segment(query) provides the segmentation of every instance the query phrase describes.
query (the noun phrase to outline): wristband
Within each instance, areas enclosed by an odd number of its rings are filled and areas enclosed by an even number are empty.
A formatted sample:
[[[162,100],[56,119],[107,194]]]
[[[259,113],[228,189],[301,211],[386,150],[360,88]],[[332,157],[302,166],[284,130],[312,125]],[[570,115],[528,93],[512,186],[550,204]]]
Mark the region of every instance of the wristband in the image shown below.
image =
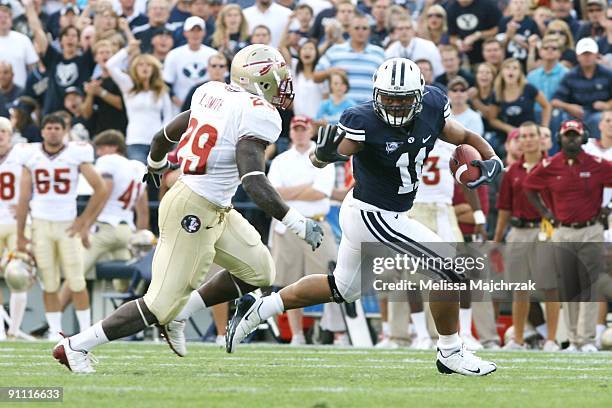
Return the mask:
[[[147,157],[147,164],[150,168],[154,169],[158,169],[162,168],[167,165],[168,160],[167,158],[167,154],[163,156],[162,160],[158,161],[153,160],[150,153]]]
[[[473,212],[473,215],[476,226],[477,225],[485,224],[486,222],[486,218],[482,210],[477,210]]]
[[[289,230],[293,232],[301,238],[304,239],[306,234],[306,219],[301,213],[291,207],[281,221]]]

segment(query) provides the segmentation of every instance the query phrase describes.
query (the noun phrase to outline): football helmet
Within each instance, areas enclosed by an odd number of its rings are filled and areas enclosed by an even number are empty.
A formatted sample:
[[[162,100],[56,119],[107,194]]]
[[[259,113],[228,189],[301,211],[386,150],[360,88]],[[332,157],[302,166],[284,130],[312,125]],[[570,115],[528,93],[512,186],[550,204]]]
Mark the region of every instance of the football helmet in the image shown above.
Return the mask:
[[[242,49],[234,56],[231,66],[231,82],[249,92],[262,97],[273,105],[282,109],[287,109],[291,106],[294,96],[291,74],[283,57],[279,51],[271,46],[260,44],[253,44]]]
[[[130,238],[128,242],[128,247],[133,257],[140,258],[147,254],[157,243],[157,238],[150,230],[142,229],[135,232]]]
[[[20,252],[10,252],[7,257],[7,262],[4,268],[5,273],[4,276],[8,287],[14,292],[27,292],[33,284],[36,276],[35,263],[33,258],[29,254]]]
[[[421,112],[424,93],[425,80],[418,66],[411,60],[404,58],[393,58],[384,62],[373,75],[373,103],[375,111],[382,120],[391,126],[396,127],[404,126],[414,119]]]

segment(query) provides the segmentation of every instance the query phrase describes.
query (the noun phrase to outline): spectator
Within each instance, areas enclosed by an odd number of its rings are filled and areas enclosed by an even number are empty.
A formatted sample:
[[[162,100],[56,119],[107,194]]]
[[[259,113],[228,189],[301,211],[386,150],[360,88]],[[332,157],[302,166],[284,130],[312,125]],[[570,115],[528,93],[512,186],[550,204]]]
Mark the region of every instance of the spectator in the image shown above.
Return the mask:
[[[169,30],[164,27],[154,30],[152,33],[151,43],[152,47],[152,54],[160,63],[164,63],[165,60],[169,52],[173,49],[174,45],[173,33]]]
[[[101,40],[94,45],[94,49],[95,61],[99,70],[99,74],[94,76],[90,81],[84,83],[84,88],[86,95],[83,105],[82,112],[84,118],[89,120],[92,134],[96,135],[106,130],[113,129],[118,130],[125,134],[125,130],[127,126],[127,119],[120,90],[112,79],[106,65],[107,62],[114,53],[114,49],[111,43],[105,40]]]
[[[460,67],[461,62],[457,46],[453,45],[440,46],[441,61],[445,71],[442,75],[438,75],[434,80],[446,87],[449,81],[456,76],[460,76],[467,80],[467,81],[470,86],[474,86],[474,77],[466,70]]]
[[[389,45],[385,52],[385,58],[388,59],[398,57],[407,58],[413,61],[420,59],[427,59],[431,62],[433,69],[433,75],[437,77],[445,73],[444,71],[439,50],[433,42],[422,38],[416,37],[412,20],[410,16],[406,15],[399,18],[396,22],[396,24],[392,29],[398,40]]]
[[[509,133],[503,146],[504,150],[504,161],[507,167],[519,161],[523,153],[518,139],[520,129],[516,128]]]
[[[506,57],[518,59],[525,68],[528,55],[528,38],[534,34],[540,34],[537,24],[527,15],[528,11],[528,5],[527,0],[511,0],[509,7],[510,15],[503,17],[499,23],[499,33],[497,37],[501,39],[506,52]]]
[[[126,20],[124,20],[124,25],[121,29],[119,22],[119,19],[109,3],[99,3],[93,21],[95,29],[95,36],[91,44],[103,39],[107,39],[116,44],[119,49],[125,45],[125,40],[120,31],[127,32],[125,31],[132,33]],[[87,49],[83,48],[84,52]]]
[[[28,70],[33,68],[34,64],[38,62],[38,57],[32,43],[28,37],[22,34],[12,30],[12,9],[8,0],[0,0],[0,48],[2,51],[0,55],[0,60],[10,63],[12,67],[14,75],[13,81],[17,86],[21,87],[25,86]],[[33,5],[30,6],[34,10]]]
[[[606,11],[605,27],[606,29],[605,35],[602,36],[598,42],[599,52],[602,57],[601,64],[610,69],[612,69],[612,7],[608,7]]]
[[[35,120],[34,117],[39,109],[39,106],[34,99],[26,96],[21,96],[14,103],[10,110],[10,117],[13,128],[13,139],[15,143],[23,142],[28,143],[34,143],[41,142],[42,140],[40,129]]]
[[[79,8],[74,4],[67,2],[60,10],[59,10],[51,14],[44,27],[51,35],[52,39],[57,39],[62,29],[63,29],[69,26],[77,26],[78,21],[80,14]],[[27,13],[28,6],[24,1],[24,5]]]
[[[174,24],[168,23],[170,12],[169,4],[167,0],[150,0],[147,5],[147,9],[148,23],[139,26],[133,27],[132,32],[136,39],[140,40],[141,51],[144,53],[148,53],[152,52],[152,46],[151,41],[154,33],[159,29],[165,28],[171,32],[173,32],[175,28]]]
[[[293,111],[295,115],[307,116],[311,118],[316,116],[324,96],[325,90],[324,84],[315,82],[314,71],[319,59],[319,54],[314,40],[309,40],[303,44],[299,51],[298,58],[292,61],[292,73],[294,90],[296,95],[302,95],[307,97],[295,98],[293,104]]]
[[[211,56],[208,60],[207,73],[208,75],[206,80],[193,86],[189,91],[185,99],[181,108],[181,111],[189,110],[191,106],[191,100],[198,87],[207,82],[214,81],[229,83],[229,66],[228,61],[225,55],[221,53],[218,53]]]
[[[297,56],[299,48],[309,37],[310,26],[312,21],[312,8],[306,4],[300,4],[291,15],[286,25],[278,48],[281,52],[288,64],[291,60],[291,59]]]
[[[251,44],[259,44],[270,45],[271,41],[271,32],[267,25],[257,25],[253,30],[251,34],[250,41]]]
[[[502,44],[497,38],[491,38],[484,41],[482,46],[484,63],[486,62],[494,66],[498,70],[500,69],[503,62],[505,58],[505,53],[504,48]]]
[[[71,86],[79,87],[90,78],[94,65],[91,49],[79,55],[79,30],[73,26],[64,27],[59,35],[61,52],[49,45],[48,40],[34,9],[31,5],[25,9],[35,37],[34,41],[38,52],[42,57],[49,79],[49,86],[44,98],[43,115],[63,108],[64,90]]]
[[[559,43],[561,47],[561,61],[566,67],[571,68],[577,64],[576,54],[574,50],[574,39],[568,25],[562,20],[552,20],[549,24],[543,36],[555,35],[559,37]]]
[[[321,82],[329,78],[330,74],[339,70],[347,74],[351,87],[347,96],[359,103],[372,98],[372,75],[384,60],[384,49],[368,43],[369,29],[368,20],[366,16],[359,14],[352,19],[350,34],[350,40],[345,43],[335,45],[328,49],[319,61],[315,69],[314,82]]]
[[[205,22],[205,31],[206,35],[203,41],[205,44],[209,45],[213,34],[215,30],[215,20],[218,16],[213,13],[213,0],[192,0],[190,11],[192,16],[196,16],[202,18]],[[175,33],[174,38],[176,46],[185,45],[185,39],[183,35],[182,24],[177,25],[175,22]]]
[[[553,107],[561,109],[568,115],[581,120],[592,133],[594,137],[599,138],[599,132],[598,125],[602,111],[612,108],[612,72],[601,65],[597,63],[598,53],[598,46],[592,38],[584,38],[576,45],[576,52],[578,56],[579,65],[568,72],[563,78],[552,100]]]
[[[573,9],[573,4],[572,0],[550,0],[550,7],[555,19],[559,19],[564,21],[568,26],[570,30],[573,37],[576,37],[578,33],[580,27],[580,23],[577,18],[572,15]]]
[[[18,16],[13,15],[13,30],[14,30],[27,36],[31,39],[33,38],[33,34],[27,20],[26,14],[24,12]],[[48,22],[49,16],[45,10],[43,6],[44,0],[32,0],[33,7],[34,7],[44,27],[46,27]],[[10,4],[10,1],[4,0],[9,4]],[[0,0],[0,5],[2,2]]]
[[[519,61],[513,58],[510,58],[505,60],[500,71],[495,80],[494,87],[496,102],[498,109],[498,114],[490,120],[492,126],[501,131],[507,134],[522,123],[529,121],[535,121],[535,114],[534,105],[536,101],[542,106],[541,125],[548,126],[550,121],[551,113],[551,106],[542,92],[527,82]]]
[[[271,45],[277,47],[280,42],[282,33],[286,23],[292,13],[291,10],[276,3],[272,0],[256,0],[255,5],[251,6],[244,10],[244,15],[250,27],[255,27],[260,25],[264,25],[269,28],[271,35]]]
[[[348,78],[345,73],[340,72],[336,72],[331,74],[329,81],[329,98],[323,101],[320,106],[316,116],[316,125],[323,126],[328,124],[332,125],[336,125],[339,121],[342,112],[352,106],[356,105],[355,101],[347,97],[347,94],[350,88]]]
[[[221,9],[215,25],[215,30],[212,36],[212,47],[218,50],[227,56],[231,60],[237,51],[244,47],[248,44],[249,32],[248,24],[240,7],[234,4],[228,4]]]
[[[483,119],[484,131],[484,138],[489,142],[496,152],[501,150],[503,143],[503,138],[498,137],[496,130],[490,123],[491,119],[495,118],[497,111],[495,104],[494,87],[494,81],[498,71],[492,64],[485,62],[478,65],[476,69],[476,83],[474,87],[468,89],[468,93],[469,99],[472,105],[481,115]]]
[[[502,16],[501,12],[491,0],[458,0],[449,5],[448,10],[448,32],[450,36],[450,42],[458,47],[461,52],[466,53],[469,60],[470,64],[475,64],[483,61],[481,46],[483,41],[496,35],[498,31],[498,24]]]
[[[78,88],[73,86],[66,89],[64,93],[64,108],[70,115],[71,124],[70,125],[72,135],[76,136],[77,140],[88,141],[90,140],[89,123],[87,119],[83,116],[83,108],[84,96],[82,91]]]
[[[384,48],[388,43],[387,40],[389,33],[389,27],[386,26],[386,18],[387,12],[391,4],[391,0],[374,0],[372,3],[372,9],[370,13],[374,20],[374,23],[371,27],[370,43]]]
[[[323,10],[315,14],[315,19],[313,23],[311,33],[311,37],[315,38],[319,43],[325,34],[325,21],[332,19],[336,16],[337,10],[337,5],[339,4],[344,0],[330,0],[332,7]]]
[[[439,4],[434,4],[424,9],[418,20],[418,37],[432,41],[437,45],[447,44],[449,43],[447,19],[447,14],[445,9]]]
[[[321,41],[318,48],[319,54],[323,54],[332,46],[337,44],[341,44],[345,42],[345,35],[348,35],[348,33],[344,32],[343,28],[339,21],[333,17],[329,19],[325,20],[324,29],[325,32],[323,41]]]
[[[22,87],[17,86],[14,82],[14,77],[11,63],[0,61],[0,100],[5,104],[4,107],[7,111],[11,107],[13,103],[17,98],[23,94],[24,90]]]
[[[192,15],[191,8],[192,0],[177,0],[171,10],[170,15],[168,22],[172,24],[177,23],[175,24],[179,27],[184,24],[185,20]]]
[[[575,39],[579,40],[583,38],[590,37],[597,41],[605,35],[606,31],[606,16],[607,2],[604,0],[587,0],[587,20],[581,24]]]
[[[532,18],[537,25],[539,33],[545,33],[548,23],[554,19],[554,16],[550,8],[546,7],[540,6],[533,12]]]
[[[164,63],[163,70],[163,79],[171,88],[173,95],[172,99],[177,109],[181,107],[189,90],[196,84],[202,82],[207,72],[208,59],[218,51],[201,43],[205,35],[205,22],[200,17],[194,16],[190,16],[184,23],[184,35],[187,40],[187,44],[174,49],[169,52]]]
[[[156,58],[149,54],[138,55],[130,62],[128,73],[122,72],[122,68],[128,61],[128,51],[124,48],[109,59],[106,65],[111,77],[122,91],[124,104],[128,120],[126,135],[126,143],[128,147],[128,158],[138,160],[145,164],[150,144],[155,129],[160,128],[171,119],[173,115],[172,104],[167,87],[162,79],[161,64]]]
[[[330,31],[334,30],[338,30],[338,26],[339,24],[342,39],[346,41],[349,37],[349,32],[351,21],[355,14],[356,8],[354,4],[349,0],[340,0],[337,4],[337,10],[335,18],[327,20],[324,24],[325,29],[325,33],[320,46],[320,50],[326,44],[332,44],[339,39],[337,33],[330,37]]]
[[[558,37],[552,36],[545,36],[538,51],[541,60],[541,66],[530,72],[527,77],[528,82],[542,92],[548,101],[551,101],[562,80],[568,69],[559,62],[560,55],[561,55]],[[540,117],[543,109],[539,103],[535,105],[536,117]],[[555,129],[559,127],[553,125],[552,128]],[[553,112],[553,116],[557,116]]]
[[[119,0],[120,9],[119,13],[120,17],[125,18],[129,25],[130,29],[134,29],[136,27],[144,25],[148,23],[148,17],[137,10],[135,7],[136,0]]]
[[[96,40],[96,29],[93,25],[89,25],[84,27],[83,31],[80,32],[79,46],[82,51],[86,51],[90,49],[93,44]],[[122,47],[124,41],[121,37],[121,45],[117,45],[117,49]]]
[[[480,114],[470,108],[468,104],[468,95],[467,91],[469,86],[466,80],[460,76],[455,76],[448,84],[448,94],[451,105],[452,116],[466,128],[482,136],[484,133],[484,125]]]

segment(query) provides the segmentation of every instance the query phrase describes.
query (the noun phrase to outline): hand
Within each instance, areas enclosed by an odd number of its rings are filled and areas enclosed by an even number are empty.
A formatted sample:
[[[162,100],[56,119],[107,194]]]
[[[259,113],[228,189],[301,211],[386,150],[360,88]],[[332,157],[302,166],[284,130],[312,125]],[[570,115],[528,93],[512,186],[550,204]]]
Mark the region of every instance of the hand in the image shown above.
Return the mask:
[[[147,167],[147,173],[145,173],[143,177],[142,182],[150,183],[154,184],[156,188],[159,188],[161,184],[161,179],[164,174],[170,171],[178,168],[178,166],[174,165],[167,161],[166,161],[164,165],[158,168],[151,167],[149,164]]]
[[[469,188],[474,189],[485,183],[491,184],[495,178],[502,172],[503,168],[503,164],[499,158],[495,157],[488,160],[473,160],[471,163],[472,165],[480,167],[481,171],[481,177],[475,181],[465,184]]]
[[[25,9],[28,9],[34,5],[33,0],[21,0],[21,2]]]
[[[86,249],[90,247],[88,225],[81,217],[77,217],[71,225],[66,230],[70,238],[78,234],[80,238],[83,245]]]
[[[94,79],[89,82],[84,83],[84,89],[87,94],[96,95],[94,96],[99,96],[102,90],[101,83],[102,82],[99,80]]]
[[[305,236],[304,240],[310,245],[313,251],[318,248],[321,244],[324,236],[324,233],[320,225],[313,220],[307,219],[305,229]]]
[[[467,89],[467,94],[469,98],[469,99],[473,99],[477,97],[478,95],[478,89],[475,87],[471,87]]]
[[[122,17],[118,19],[118,28],[123,32],[131,31],[130,30],[129,24],[126,18]]]
[[[529,36],[527,41],[528,43],[529,48],[536,48],[538,44],[539,38],[539,37],[537,34],[533,34]]]
[[[328,125],[319,128],[315,151],[314,154],[317,160],[325,163],[340,162],[338,161],[344,162],[349,160],[350,157],[339,154],[337,150],[339,145],[344,138],[345,132],[337,127],[336,125]]]
[[[593,106],[594,109],[598,111],[603,111],[608,109],[608,103],[603,101],[595,101],[592,106]]]
[[[508,40],[512,40],[520,26],[521,25],[513,20],[512,20],[507,24],[506,33],[506,37]]]
[[[18,236],[17,239],[16,248],[18,252],[22,252],[27,253],[28,251],[28,245],[30,245],[31,241],[26,238],[24,237],[26,236]]]
[[[141,41],[134,39],[133,39],[128,42],[127,50],[129,55],[131,55],[140,52],[140,47]]]

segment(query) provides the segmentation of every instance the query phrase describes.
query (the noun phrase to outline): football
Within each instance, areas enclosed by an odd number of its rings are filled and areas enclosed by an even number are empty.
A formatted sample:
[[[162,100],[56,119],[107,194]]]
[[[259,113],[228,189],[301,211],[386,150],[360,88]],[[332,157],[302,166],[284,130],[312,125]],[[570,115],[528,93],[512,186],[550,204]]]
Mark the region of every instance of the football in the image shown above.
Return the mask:
[[[471,164],[472,160],[482,160],[482,157],[476,149],[470,145],[463,144],[458,146],[457,146],[450,160],[450,169],[454,177],[459,183],[464,184],[477,180],[481,175],[481,169],[478,167]]]

